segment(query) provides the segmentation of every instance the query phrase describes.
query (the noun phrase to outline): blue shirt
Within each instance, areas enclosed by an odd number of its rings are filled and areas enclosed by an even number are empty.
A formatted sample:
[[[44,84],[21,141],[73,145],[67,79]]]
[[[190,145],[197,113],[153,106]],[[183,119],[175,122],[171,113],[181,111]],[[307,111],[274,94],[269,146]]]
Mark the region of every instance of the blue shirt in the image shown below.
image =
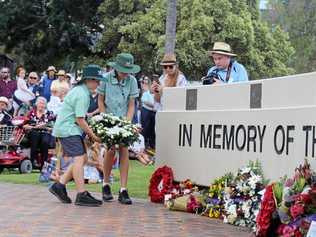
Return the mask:
[[[49,102],[51,94],[51,86],[52,82],[57,78],[53,77],[55,78],[48,78],[48,76],[46,75],[43,77],[42,88],[43,86],[42,91],[42,96],[44,96],[47,100]]]
[[[104,95],[105,101],[106,113],[110,113],[116,116],[122,117],[126,117],[128,110],[128,105],[131,98],[135,98],[139,96],[137,81],[135,77],[131,75],[124,79],[119,82],[115,75],[115,71],[112,71],[105,75],[105,80],[101,82],[97,90],[98,94]]]
[[[142,107],[143,107],[149,110],[154,111],[154,107],[151,107],[146,105],[145,103],[152,104],[150,105],[154,106],[155,101],[154,100],[154,95],[148,90],[149,91],[145,91],[142,95],[141,100],[142,104],[143,102]]]
[[[216,72],[220,79],[225,83],[229,83],[228,84],[236,82],[248,81],[248,75],[246,70],[242,64],[240,64],[236,61],[234,61],[232,65],[230,77],[228,81],[229,82],[226,82],[227,69],[220,69],[216,66],[214,66],[208,70],[207,76],[209,76],[212,72]]]

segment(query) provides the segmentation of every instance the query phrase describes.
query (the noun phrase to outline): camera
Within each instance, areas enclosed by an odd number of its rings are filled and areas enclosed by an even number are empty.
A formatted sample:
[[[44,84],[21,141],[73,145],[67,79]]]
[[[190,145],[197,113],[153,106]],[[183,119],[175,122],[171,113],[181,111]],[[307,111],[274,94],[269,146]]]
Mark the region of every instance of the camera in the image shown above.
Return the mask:
[[[201,78],[203,86],[204,85],[210,85],[214,83],[215,81],[215,79],[220,80],[220,78],[216,72],[211,72],[211,74],[207,76]]]

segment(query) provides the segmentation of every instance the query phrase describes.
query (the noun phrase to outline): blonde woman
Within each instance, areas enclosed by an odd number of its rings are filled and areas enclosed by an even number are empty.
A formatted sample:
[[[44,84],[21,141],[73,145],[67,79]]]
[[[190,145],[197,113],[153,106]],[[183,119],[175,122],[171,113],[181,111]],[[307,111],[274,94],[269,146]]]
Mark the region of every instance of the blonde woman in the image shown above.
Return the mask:
[[[153,93],[154,91],[155,106],[157,111],[163,110],[162,109],[163,100],[162,98],[163,92],[163,88],[166,87],[184,87],[187,85],[187,81],[184,75],[179,69],[176,59],[176,56],[173,54],[165,54],[163,59],[160,65],[162,66],[163,70],[163,74],[158,80],[154,80],[152,85]]]
[[[51,95],[59,97],[62,102],[64,98],[70,89],[70,82],[67,76],[66,77],[66,72],[63,70],[59,70],[57,74],[56,73],[57,79],[58,80],[54,80],[51,85]]]

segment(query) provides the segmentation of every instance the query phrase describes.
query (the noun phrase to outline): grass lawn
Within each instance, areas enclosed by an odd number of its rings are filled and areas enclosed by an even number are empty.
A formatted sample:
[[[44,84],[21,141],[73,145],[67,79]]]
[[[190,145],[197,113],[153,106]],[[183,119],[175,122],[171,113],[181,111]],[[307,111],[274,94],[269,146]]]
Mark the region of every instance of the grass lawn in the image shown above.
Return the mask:
[[[128,188],[130,196],[136,198],[148,198],[148,193],[149,181],[151,176],[154,171],[154,166],[144,166],[137,161],[131,160],[130,163],[129,175],[128,184]],[[38,179],[39,175],[39,171],[35,171],[30,174],[21,174],[17,171],[9,171],[5,170],[0,176],[0,182],[5,182],[17,184],[35,184],[45,186],[47,186],[47,183],[39,183]],[[119,186],[120,188],[119,175],[119,170],[115,168],[114,173],[114,183],[112,186],[112,191],[114,194],[118,194]],[[86,188],[90,191],[97,192],[101,192],[101,184],[86,184]],[[76,189],[73,181],[66,186],[70,189]]]

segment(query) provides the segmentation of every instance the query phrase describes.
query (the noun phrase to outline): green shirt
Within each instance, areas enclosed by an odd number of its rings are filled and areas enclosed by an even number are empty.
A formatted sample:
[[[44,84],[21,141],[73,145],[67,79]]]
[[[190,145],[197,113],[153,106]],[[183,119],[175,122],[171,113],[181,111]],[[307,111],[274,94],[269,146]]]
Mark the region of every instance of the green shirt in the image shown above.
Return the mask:
[[[105,75],[105,80],[101,82],[97,90],[97,92],[105,97],[105,101],[106,113],[110,113],[116,116],[122,117],[126,117],[128,109],[128,103],[131,98],[135,98],[139,96],[138,88],[136,78],[131,75],[124,79],[119,82],[115,76],[114,70]]]
[[[76,118],[81,118],[85,117],[89,107],[90,101],[90,92],[85,84],[80,84],[82,85],[75,86],[66,96],[64,100],[61,108],[58,113],[56,121],[53,130],[53,135],[56,137],[67,137],[77,135],[82,135],[83,131],[76,123]]]

